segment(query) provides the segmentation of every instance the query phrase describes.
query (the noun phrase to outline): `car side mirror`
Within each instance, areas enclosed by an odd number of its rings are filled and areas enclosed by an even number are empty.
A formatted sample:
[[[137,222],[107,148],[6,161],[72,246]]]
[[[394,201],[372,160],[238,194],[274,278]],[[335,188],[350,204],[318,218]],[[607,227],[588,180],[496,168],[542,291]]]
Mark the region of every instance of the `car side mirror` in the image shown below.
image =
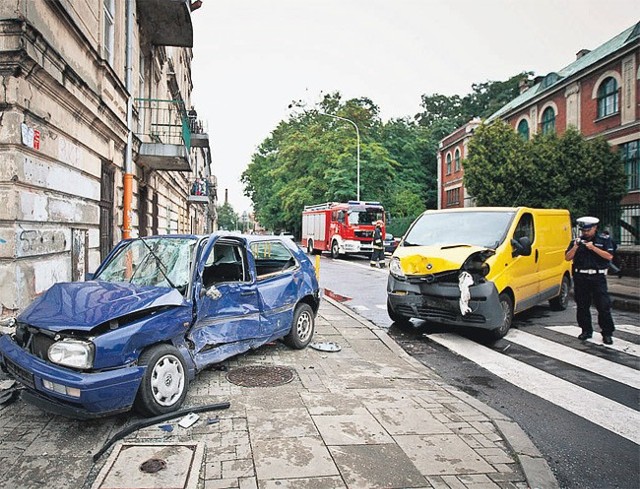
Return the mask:
[[[511,238],[511,244],[513,248],[512,257],[523,256],[530,256],[532,252],[531,243],[530,239],[526,235],[516,240]]]

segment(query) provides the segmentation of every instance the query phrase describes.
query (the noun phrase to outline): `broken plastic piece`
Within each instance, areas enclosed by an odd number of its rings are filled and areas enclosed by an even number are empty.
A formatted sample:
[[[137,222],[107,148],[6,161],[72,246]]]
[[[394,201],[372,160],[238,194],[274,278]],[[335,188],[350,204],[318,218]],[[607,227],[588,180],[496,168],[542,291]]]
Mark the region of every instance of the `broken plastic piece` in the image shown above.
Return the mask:
[[[163,430],[164,431],[168,432],[172,432],[173,430],[173,426],[170,424],[162,424],[164,425],[159,425],[159,428]]]
[[[208,424],[215,424],[219,422],[219,418],[217,417],[213,418],[208,418],[207,423]]]
[[[190,413],[181,420],[179,421],[178,425],[183,428],[188,428],[194,424],[196,423],[200,416],[196,414],[192,412],[193,413]]]
[[[341,347],[337,343],[329,341],[324,341],[322,342],[314,342],[309,344],[309,348],[310,347],[316,350],[328,352],[336,352],[341,351]]]
[[[470,298],[470,293],[469,288],[473,283],[473,278],[468,272],[464,271],[459,274],[459,287],[461,294],[459,302],[460,309],[463,316],[472,311],[472,309],[468,305]]]

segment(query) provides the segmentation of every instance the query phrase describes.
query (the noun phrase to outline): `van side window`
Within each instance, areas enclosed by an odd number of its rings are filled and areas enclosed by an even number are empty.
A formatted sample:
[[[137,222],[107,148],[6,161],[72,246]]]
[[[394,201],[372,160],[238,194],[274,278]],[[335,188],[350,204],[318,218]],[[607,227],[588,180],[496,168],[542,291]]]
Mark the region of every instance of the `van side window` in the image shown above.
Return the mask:
[[[243,251],[239,245],[222,243],[216,243],[207,259],[203,273],[203,286],[206,288],[214,284],[224,282],[237,282],[246,280],[246,263]]]
[[[533,217],[531,213],[526,213],[522,215],[522,216],[516,227],[514,234],[514,239],[518,241],[521,237],[525,236],[529,238],[531,243],[534,243],[535,235]]]

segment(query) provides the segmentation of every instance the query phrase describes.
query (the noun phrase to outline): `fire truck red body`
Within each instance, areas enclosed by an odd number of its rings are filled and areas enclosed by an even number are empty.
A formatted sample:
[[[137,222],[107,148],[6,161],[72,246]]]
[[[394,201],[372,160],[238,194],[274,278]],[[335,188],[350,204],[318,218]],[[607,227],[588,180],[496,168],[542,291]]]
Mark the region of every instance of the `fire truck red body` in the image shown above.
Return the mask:
[[[346,203],[338,203],[332,202],[310,206],[305,206],[302,216],[302,243],[309,253],[318,253],[330,250],[332,257],[336,258],[341,254],[367,254],[372,252],[373,233],[376,221],[380,220],[384,222],[384,207],[378,202],[350,201]],[[384,223],[381,234],[384,236]]]

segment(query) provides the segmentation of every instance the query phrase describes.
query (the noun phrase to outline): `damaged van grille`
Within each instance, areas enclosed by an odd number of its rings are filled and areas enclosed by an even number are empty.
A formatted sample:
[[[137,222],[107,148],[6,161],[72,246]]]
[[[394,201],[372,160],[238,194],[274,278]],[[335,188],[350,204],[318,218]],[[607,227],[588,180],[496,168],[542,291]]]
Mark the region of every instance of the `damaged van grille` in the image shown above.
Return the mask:
[[[393,307],[398,314],[408,317],[416,317],[422,319],[426,319],[434,321],[447,321],[464,322],[474,324],[483,324],[487,321],[483,315],[475,314],[466,314],[465,316],[461,316],[458,312],[440,308],[424,306],[417,306],[415,310],[410,305],[398,305]]]

